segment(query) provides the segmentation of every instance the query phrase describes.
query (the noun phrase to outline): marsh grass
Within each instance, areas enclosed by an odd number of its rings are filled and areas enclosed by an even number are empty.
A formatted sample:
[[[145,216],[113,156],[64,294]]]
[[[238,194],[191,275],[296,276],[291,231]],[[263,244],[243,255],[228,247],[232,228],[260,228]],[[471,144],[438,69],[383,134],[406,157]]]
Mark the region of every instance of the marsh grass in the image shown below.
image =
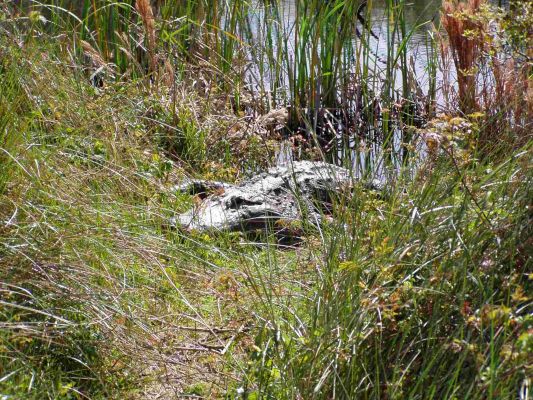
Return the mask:
[[[190,385],[200,385],[206,394],[218,395],[239,370],[229,368],[235,355],[220,353],[244,322],[239,316],[249,314],[237,311],[246,304],[237,296],[243,281],[235,267],[242,256],[231,250],[236,239],[229,239],[225,250],[218,250],[208,237],[188,237],[165,229],[166,222],[176,209],[186,210],[192,199],[172,194],[169,188],[177,178],[171,162],[156,151],[157,126],[142,117],[154,104],[145,98],[143,80],[99,93],[83,79],[83,73],[72,69],[57,46],[44,46],[10,53],[4,59],[3,88],[16,87],[25,104],[16,115],[18,127],[24,129],[16,147],[9,148],[14,163],[2,165],[2,173],[6,172],[6,188],[1,195],[1,323],[0,344],[2,348],[0,394],[17,397],[43,399],[83,397],[104,398],[154,396],[158,393],[188,392]],[[182,362],[181,351],[198,360],[197,365]],[[47,57],[41,58],[45,47]]]
[[[14,157],[12,153],[16,150],[17,144],[17,140],[15,136],[10,133],[17,128],[17,115],[21,110],[17,108],[24,106],[24,95],[21,91],[16,80],[15,72],[11,66],[4,63],[0,67],[0,83],[4,89],[0,95],[0,142],[2,153],[0,156],[0,162],[2,166],[0,170],[0,193],[4,193],[7,189],[9,183],[13,172]]]
[[[391,157],[401,159],[406,150],[395,145],[405,126],[418,124],[425,117],[414,105],[422,102],[425,110],[431,110],[430,101],[418,91],[412,91],[408,81],[421,87],[408,64],[409,39],[420,26],[407,30],[403,10],[406,2],[387,0],[385,9],[388,21],[386,36],[387,47],[385,61],[375,54],[370,42],[373,35],[372,2],[350,1],[296,1],[292,4],[281,1],[250,3],[244,1],[226,2],[215,0],[180,2],[155,2],[155,14],[149,1],[134,2],[85,1],[81,4],[64,0],[51,3],[30,2],[31,7],[50,16],[49,32],[70,32],[81,56],[84,41],[100,54],[101,58],[119,73],[138,77],[146,73],[153,75],[170,66],[187,75],[197,74],[198,68],[186,73],[195,64],[208,73],[203,75],[210,93],[225,94],[236,113],[245,112],[253,117],[271,110],[289,106],[289,120],[285,134],[291,136],[303,133],[311,145],[319,144],[331,160],[335,159],[360,138],[382,144]],[[407,146],[413,139],[406,134],[398,140]],[[254,100],[252,108],[245,99],[251,96]],[[430,70],[430,79],[435,79],[436,70]],[[294,20],[288,17],[288,12],[294,13]]]
[[[386,202],[371,193],[359,192],[340,206],[336,224],[325,230],[321,256],[315,265],[317,281],[307,295],[289,301],[289,295],[258,301],[267,316],[258,334],[245,387],[249,395],[264,398],[350,399],[355,398],[526,398],[530,383],[528,357],[531,298],[524,294],[531,290],[528,274],[532,265],[526,249],[531,235],[527,206],[531,193],[527,182],[531,181],[530,154],[526,147],[510,159],[490,166],[462,165],[460,170],[445,160],[421,182],[400,181]]]
[[[405,85],[402,94],[397,91],[397,78],[404,82],[416,80],[407,63],[408,44],[411,36],[420,26],[407,31],[403,13],[404,2],[387,2],[385,7],[387,19],[387,61],[383,61],[372,48],[371,39],[375,37],[372,27],[372,2],[347,1],[315,2],[296,1],[290,10],[294,13],[294,21],[287,21],[288,4],[275,2],[265,7],[263,18],[265,26],[258,36],[268,45],[255,51],[253,61],[258,64],[259,77],[254,81],[270,83],[270,89],[262,95],[270,100],[270,107],[290,106],[289,131],[293,134],[302,131],[311,143],[324,149],[329,159],[348,163],[352,154],[361,140],[383,144],[389,153],[395,152],[399,159],[403,155],[391,143],[398,138],[401,126],[415,124],[415,107],[408,108],[407,103],[423,100],[414,98],[419,93],[409,92],[409,85]],[[399,112],[395,104],[406,103]]]
[[[513,74],[500,73],[505,91],[490,93],[502,107],[490,117],[504,126],[509,139],[493,146],[479,146],[479,137],[494,126],[479,115],[441,116],[421,131],[395,139],[395,129],[415,125],[413,108],[418,107],[406,50],[411,32],[405,30],[402,1],[388,2],[390,47],[384,64],[376,59],[369,44],[372,33],[361,26],[357,10],[370,27],[371,1],[363,11],[359,3],[298,1],[295,27],[284,26],[279,2],[265,3],[259,45],[253,10],[247,2],[157,2],[150,11],[130,2],[34,3],[31,10],[38,14],[11,14],[2,4],[5,18],[0,22],[0,394],[20,398],[527,399],[531,392],[531,147],[528,135],[518,137],[516,126],[529,128],[528,114],[514,114],[514,106],[522,106],[509,83]],[[297,103],[293,108],[288,133],[303,132],[319,144],[322,133],[338,134],[335,125],[348,129],[353,122],[365,133],[354,138],[383,147],[390,163],[405,146],[399,150],[396,142],[413,143],[420,133],[428,153],[420,153],[409,147],[409,163],[401,164],[382,192],[355,182],[353,193],[337,193],[330,208],[333,216],[318,227],[296,220],[290,227],[302,236],[298,246],[279,246],[273,231],[250,239],[240,233],[219,232],[209,234],[168,229],[169,218],[199,200],[170,190],[186,175],[230,181],[270,161],[267,139],[251,133],[250,115]],[[256,62],[259,91],[250,105],[246,62]],[[100,67],[115,75],[96,88],[87,78]],[[423,105],[434,111],[436,67],[441,60],[433,57],[431,94]],[[163,85],[162,67],[169,61],[176,71],[176,80]],[[352,142],[342,136],[344,162],[352,156]],[[445,48],[437,33],[427,46]],[[375,164],[366,163],[368,177],[376,173]],[[508,123],[504,109],[519,117]],[[51,22],[44,24],[39,11]]]

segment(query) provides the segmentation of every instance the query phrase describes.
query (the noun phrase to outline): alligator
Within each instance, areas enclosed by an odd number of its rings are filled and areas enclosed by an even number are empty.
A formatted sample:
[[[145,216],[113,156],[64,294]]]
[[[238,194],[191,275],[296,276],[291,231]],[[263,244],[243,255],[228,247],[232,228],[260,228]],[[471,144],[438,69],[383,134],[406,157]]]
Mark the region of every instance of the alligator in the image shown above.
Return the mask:
[[[172,218],[171,225],[187,230],[204,231],[210,230],[219,231],[254,231],[290,225],[291,221],[306,221],[315,226],[320,224],[325,215],[331,214],[333,196],[350,189],[354,182],[353,174],[347,169],[323,162],[301,161],[293,161],[285,165],[274,167],[238,184],[196,180],[190,180],[172,189],[177,192],[185,192],[203,197],[197,205],[188,211]],[[375,180],[365,186],[379,191],[383,184]]]

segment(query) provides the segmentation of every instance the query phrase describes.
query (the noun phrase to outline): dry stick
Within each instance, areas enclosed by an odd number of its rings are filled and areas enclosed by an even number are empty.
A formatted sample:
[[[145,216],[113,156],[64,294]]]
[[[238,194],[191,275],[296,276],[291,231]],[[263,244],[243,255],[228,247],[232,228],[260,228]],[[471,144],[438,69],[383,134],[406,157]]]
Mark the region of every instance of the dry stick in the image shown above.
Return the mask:
[[[184,346],[173,347],[174,349],[182,351],[198,351],[213,352],[220,355],[224,355],[229,349],[231,345],[239,334],[246,331],[246,326],[244,323],[233,336],[223,345],[211,345],[204,343],[199,342],[198,346],[194,347]]]
[[[222,351],[221,350],[220,354],[223,355],[229,350],[229,348],[239,334],[245,331],[245,324],[243,324],[239,329],[229,340],[226,344]]]
[[[172,326],[175,328],[179,330],[185,330],[198,332],[219,333],[226,333],[235,332],[235,329],[231,329],[217,328],[216,327],[212,328],[191,327],[186,326]]]

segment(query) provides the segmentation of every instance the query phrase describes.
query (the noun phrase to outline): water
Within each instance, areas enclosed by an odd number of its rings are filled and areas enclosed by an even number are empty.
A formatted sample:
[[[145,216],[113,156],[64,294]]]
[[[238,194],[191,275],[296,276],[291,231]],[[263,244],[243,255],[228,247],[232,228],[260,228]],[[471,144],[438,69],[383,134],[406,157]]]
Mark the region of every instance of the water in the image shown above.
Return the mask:
[[[417,76],[422,77],[425,73],[427,62],[428,52],[427,54],[428,33],[432,28],[432,21],[437,25],[441,4],[441,0],[413,0],[406,2],[404,9],[404,13],[407,32],[415,30],[409,42],[409,53],[414,58]],[[387,39],[387,26],[389,22],[387,15],[387,5],[386,0],[372,0],[370,24],[372,30],[378,38],[370,37],[370,47],[376,55],[382,59],[386,59],[388,46]],[[283,0],[282,3],[285,10],[285,17],[288,25],[293,25],[295,18],[295,0]]]
[[[437,25],[442,0],[413,0],[408,2],[403,6],[404,18],[407,32],[412,34],[408,44],[408,58],[412,58],[414,72],[418,81],[427,83],[427,74],[429,37],[428,33]],[[392,30],[388,20],[386,0],[373,0],[371,5],[369,22],[373,33],[376,37],[369,37],[369,45],[371,52],[377,60],[376,65],[377,70],[384,68],[388,50],[390,46],[387,36],[388,27]],[[250,18],[254,39],[249,38],[245,41],[257,51],[266,44],[268,36],[265,25],[278,25],[279,20],[264,22],[268,15],[264,8],[271,7],[263,0],[256,0],[252,4]],[[291,46],[294,42],[296,16],[296,0],[279,0],[282,27],[276,28],[282,30],[284,35],[288,40],[288,50],[294,52]],[[266,80],[270,83],[270,75],[262,73],[260,78],[255,77],[256,85],[260,85],[259,79]],[[398,46],[401,38],[395,37],[393,45]],[[353,41],[356,47],[360,38],[354,37]],[[274,53],[279,50],[274,40]],[[268,70],[271,65],[263,65],[264,69]],[[360,23],[357,30],[362,31],[363,29]],[[364,15],[367,10],[363,10]]]
[[[428,60],[433,56],[427,52],[431,49],[429,34],[437,27],[441,4],[441,0],[413,0],[405,4],[403,9],[406,32],[412,33],[407,46],[407,56],[414,76],[419,88],[423,95],[427,95],[429,90],[429,83]],[[346,143],[342,142],[343,130],[342,125],[339,130],[337,148],[336,163],[346,164],[348,159],[356,175],[362,175],[367,171],[373,171],[378,178],[384,179],[387,174],[381,145],[377,141],[367,140],[364,144],[355,136],[351,136],[348,145],[352,150],[347,152]],[[379,87],[382,83],[380,70],[385,69],[389,48],[397,48],[402,38],[394,37],[394,43],[388,42],[388,31],[393,29],[387,14],[387,5],[385,0],[373,0],[368,21],[374,36],[369,36],[369,46],[375,57],[375,66],[370,68],[375,71],[376,77],[372,84]],[[296,0],[282,0],[280,8],[283,25],[282,29],[285,35],[291,39],[288,43],[294,43],[294,29],[296,18]],[[261,9],[262,2],[258,2],[254,20],[254,41],[260,47],[266,40],[265,28],[262,24],[267,12]],[[397,131],[393,138],[393,153],[399,156],[393,158],[392,170],[398,170],[401,160],[401,132]],[[266,74],[255,70],[257,87],[272,87],[269,72],[270,65],[265,65]],[[395,73],[394,89],[401,91],[402,80],[399,68]],[[278,163],[288,157],[286,146],[282,146],[278,154]],[[442,82],[443,76],[442,71],[437,71],[437,85]],[[368,137],[375,135],[379,136],[378,126],[372,126],[374,133],[369,133]],[[360,39],[354,35],[352,43],[356,46]],[[359,26],[357,30],[362,31],[363,27]],[[366,150],[359,151],[362,145]],[[295,52],[289,47],[289,52]],[[274,53],[279,49],[275,48]]]

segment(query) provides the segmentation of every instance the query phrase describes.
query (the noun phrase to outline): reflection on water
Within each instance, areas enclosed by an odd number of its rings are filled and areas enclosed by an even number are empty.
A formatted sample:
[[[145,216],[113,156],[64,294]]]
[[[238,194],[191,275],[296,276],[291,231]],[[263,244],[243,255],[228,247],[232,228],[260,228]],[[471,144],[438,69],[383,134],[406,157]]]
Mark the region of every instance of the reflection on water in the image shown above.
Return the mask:
[[[439,11],[441,4],[441,0],[413,0],[406,3],[403,10],[407,32],[415,30],[408,45],[409,54],[413,56],[416,74],[419,79],[423,77],[426,69],[428,56],[427,52],[428,46],[428,31],[433,28],[431,22],[438,24]],[[387,14],[385,1],[374,1],[372,11],[372,29],[378,37],[377,41],[371,37],[371,45],[376,49],[376,53],[382,58],[386,58],[387,44]]]
[[[427,94],[429,80],[427,70],[430,45],[428,38],[428,34],[438,22],[441,0],[414,0],[403,3],[403,19],[405,23],[405,33],[411,35],[407,48],[407,55],[421,90]],[[382,149],[378,142],[370,139],[365,143],[360,143],[360,137],[351,136],[348,143],[343,142],[341,126],[337,139],[339,142],[336,146],[336,162],[346,165],[348,161],[356,176],[362,176],[367,171],[373,171],[374,176],[382,180],[386,179],[389,167],[385,167]],[[386,67],[382,60],[386,60],[391,47],[396,51],[403,38],[397,36],[392,39],[388,37],[394,28],[390,22],[386,0],[374,0],[368,8],[366,17],[376,37],[369,37],[369,46],[377,61],[375,67],[378,71]],[[297,0],[281,0],[279,9],[283,26],[282,30],[286,38],[294,38],[295,23],[297,16]],[[266,11],[261,7],[270,7],[262,1],[258,0],[255,4],[255,15],[251,18],[254,32],[254,42],[260,46],[265,43],[268,35],[264,27]],[[278,164],[287,162],[292,156],[285,142],[280,148],[275,159]],[[394,133],[392,147],[395,154],[401,154],[401,131]],[[269,87],[269,75],[256,72],[258,76],[256,82],[263,80],[264,85]],[[392,170],[397,171],[400,165],[400,157],[392,159]],[[401,90],[402,81],[399,77],[400,71],[396,70],[398,76],[395,82],[395,89]],[[289,40],[287,49],[289,53],[295,51],[290,46],[296,40]],[[367,134],[369,138],[380,135],[376,132]],[[437,81],[442,80],[442,74],[437,73]],[[265,65],[263,70],[268,70],[272,65]],[[354,43],[359,42],[358,38],[354,36]],[[274,44],[274,52],[279,51]],[[377,125],[372,129],[380,129]]]
[[[411,53],[422,56],[416,59],[417,65],[422,65],[426,50],[427,32],[431,27],[430,21],[437,22],[441,4],[441,0],[413,0],[405,2],[403,9],[407,32],[415,30],[410,42]],[[373,0],[369,6],[372,31],[377,35],[378,39],[371,38],[371,45],[376,51],[381,58],[385,58],[387,49],[387,24],[388,20],[387,11],[387,0]],[[292,25],[295,19],[295,0],[282,0],[284,15],[288,25]]]
[[[290,65],[294,59],[293,41],[296,16],[296,5],[298,0],[252,0],[246,20],[251,30],[251,37],[244,27],[245,23],[241,20],[234,28],[229,28],[232,1],[219,0],[220,4],[225,4],[225,10],[214,16],[216,26],[209,25],[225,39],[239,37],[239,41],[247,44],[246,49],[251,53],[247,70],[249,75],[246,80],[252,90],[268,87],[273,83],[281,90],[272,97],[279,96],[286,89]],[[429,94],[429,78],[428,67],[434,59],[431,53],[430,32],[437,26],[442,0],[368,0],[367,20],[375,37],[368,37],[368,45],[371,51],[376,57],[376,64],[373,73],[377,76],[385,66],[383,60],[391,60],[391,47],[395,58],[403,37],[390,38],[391,30],[395,29],[389,15],[390,2],[402,9],[405,26],[404,36],[409,36],[407,47],[407,61],[415,76],[416,96]],[[373,122],[366,138],[367,142],[362,145],[358,142],[357,133],[352,132],[347,148],[352,149],[375,146],[375,153],[369,156],[370,150],[361,156],[361,160],[353,159],[362,169],[366,169],[370,163],[378,163],[381,158],[375,154],[380,151],[380,146],[371,140],[379,135],[374,133],[380,129],[379,122]],[[43,1],[50,4],[56,3],[81,14],[81,9],[86,2],[71,0]],[[434,70],[437,89],[441,84],[446,73],[453,82],[454,69]],[[266,8],[277,3],[281,18],[277,19],[269,17]],[[394,80],[394,74],[401,74],[397,68],[392,74],[393,88],[400,92],[404,81],[398,76]],[[393,138],[392,151],[401,157],[400,140],[401,131]],[[291,156],[285,144],[278,155],[278,163],[285,163]],[[270,24],[282,31],[280,41],[285,43],[276,43],[277,37],[266,27]],[[364,85],[372,88],[376,78],[370,77],[364,81]],[[492,0],[496,5],[508,6],[508,0]],[[278,75],[271,75],[270,69],[277,67],[281,65]],[[335,128],[341,131],[348,125],[341,121]],[[265,56],[267,43],[270,43],[272,54]],[[339,159],[350,158],[355,154],[339,154]],[[190,21],[181,15],[176,15],[176,21]],[[36,4],[30,0],[14,0],[16,4],[20,2]],[[194,25],[200,27],[207,26],[202,21],[196,21]],[[351,72],[353,65],[348,65],[343,71]],[[286,50],[285,60],[277,54]],[[340,143],[338,148],[345,149],[347,143]],[[360,43],[359,39],[354,36],[353,43]],[[367,169],[380,170],[379,166]],[[276,47],[280,45],[285,46],[283,50]],[[290,104],[285,96],[285,105]],[[175,29],[181,29],[178,22]],[[369,109],[374,103],[367,103]],[[437,94],[437,103],[441,100]]]

